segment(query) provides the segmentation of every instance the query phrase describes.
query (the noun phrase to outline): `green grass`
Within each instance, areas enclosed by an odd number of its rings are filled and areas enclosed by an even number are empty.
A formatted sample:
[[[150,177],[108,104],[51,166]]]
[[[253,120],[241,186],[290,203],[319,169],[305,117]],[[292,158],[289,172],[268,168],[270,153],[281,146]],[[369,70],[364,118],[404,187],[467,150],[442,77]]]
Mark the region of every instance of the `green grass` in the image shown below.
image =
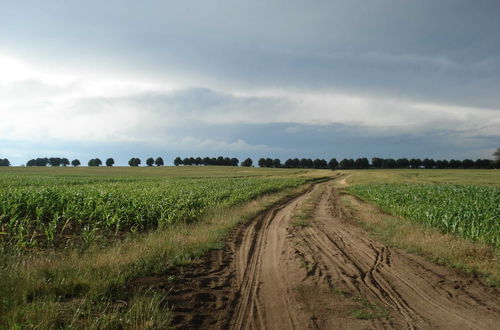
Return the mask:
[[[389,314],[388,310],[376,304],[369,302],[366,298],[361,296],[358,296],[353,299],[359,305],[353,311],[353,316],[358,319],[362,320],[366,320],[379,319],[387,318]]]
[[[383,169],[379,170],[359,170],[341,171],[349,176],[348,181],[349,184],[384,183],[399,183],[418,184],[427,183],[450,184],[465,184],[476,185],[495,186],[500,187],[500,170],[493,170],[471,169],[470,170],[456,169],[451,170],[445,169],[398,169],[392,170]]]

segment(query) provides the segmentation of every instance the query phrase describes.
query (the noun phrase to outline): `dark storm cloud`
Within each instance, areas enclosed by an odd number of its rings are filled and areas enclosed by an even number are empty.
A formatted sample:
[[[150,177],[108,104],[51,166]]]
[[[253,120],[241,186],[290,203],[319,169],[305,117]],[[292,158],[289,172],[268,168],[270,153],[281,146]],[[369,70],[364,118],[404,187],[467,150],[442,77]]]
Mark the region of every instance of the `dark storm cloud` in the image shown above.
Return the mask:
[[[255,88],[274,87],[325,89],[408,98],[428,102],[499,108],[500,97],[500,3],[496,1],[377,1],[273,1],[269,2],[217,1],[147,1],[75,1],[3,2],[0,6],[0,41],[5,49],[42,61],[98,68],[117,67],[152,76],[188,74],[216,83]]]

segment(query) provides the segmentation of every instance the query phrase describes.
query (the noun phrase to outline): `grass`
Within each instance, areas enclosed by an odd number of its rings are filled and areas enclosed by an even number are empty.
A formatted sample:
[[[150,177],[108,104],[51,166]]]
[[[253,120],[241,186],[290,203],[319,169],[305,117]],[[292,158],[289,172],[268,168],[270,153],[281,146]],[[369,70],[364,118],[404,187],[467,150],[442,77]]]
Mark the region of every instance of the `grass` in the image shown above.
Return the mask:
[[[500,170],[494,170],[472,169],[468,170],[458,169],[451,170],[443,169],[397,169],[393,170],[382,169],[378,170],[358,170],[340,171],[349,176],[347,182],[349,185],[375,183],[398,183],[418,184],[427,183],[450,184],[462,184],[479,185],[500,187]]]
[[[353,299],[359,305],[352,311],[353,315],[356,319],[365,320],[380,319],[387,318],[389,314],[388,310],[376,304],[369,302],[364,296],[358,296]]]
[[[425,257],[432,262],[453,267],[467,272],[476,274],[483,278],[486,284],[493,286],[500,286],[500,250],[487,244],[466,240],[455,235],[442,233],[436,228],[421,225],[396,216],[385,213],[374,205],[362,201],[353,196],[347,194],[342,196],[342,203],[353,210],[357,220],[379,240],[390,246],[403,249],[408,252],[417,254]]]
[[[325,189],[325,186],[321,186],[315,190],[317,191],[312,192],[310,196],[302,203],[300,207],[296,209],[292,215],[292,219],[291,224],[296,227],[305,227],[310,225],[310,219],[312,219],[314,215],[315,210]]]
[[[97,241],[82,250],[70,248],[62,250],[44,249],[13,253],[4,249],[0,266],[0,323],[7,328],[41,328],[150,329],[165,328],[169,321],[170,315],[164,292],[152,288],[145,290],[137,288],[131,289],[129,284],[135,279],[154,275],[163,278],[166,283],[173,283],[178,276],[182,276],[182,267],[202,256],[206,251],[223,247],[226,235],[235,226],[281,200],[306,188],[302,186],[263,196],[252,201],[230,206],[218,205],[199,216],[196,222],[179,222],[160,229],[144,233],[128,234],[119,240],[110,242]],[[69,171],[82,169],[56,169],[49,176],[66,176]],[[290,174],[279,170],[267,171],[260,172],[266,177],[273,174],[285,177]],[[211,168],[199,169],[205,175],[217,174],[220,178],[224,175],[220,169],[214,173]],[[52,169],[40,169],[41,173],[29,169],[34,177],[44,176]],[[115,175],[125,169],[98,169]],[[312,178],[314,173],[302,172],[296,175]],[[150,171],[163,169],[141,169],[134,171],[135,175],[144,170]],[[230,170],[226,175],[243,174],[238,171]],[[259,169],[249,169],[255,177]],[[93,177],[87,174],[81,176],[86,180]],[[110,177],[103,176],[104,181]],[[167,172],[178,169],[168,169]]]

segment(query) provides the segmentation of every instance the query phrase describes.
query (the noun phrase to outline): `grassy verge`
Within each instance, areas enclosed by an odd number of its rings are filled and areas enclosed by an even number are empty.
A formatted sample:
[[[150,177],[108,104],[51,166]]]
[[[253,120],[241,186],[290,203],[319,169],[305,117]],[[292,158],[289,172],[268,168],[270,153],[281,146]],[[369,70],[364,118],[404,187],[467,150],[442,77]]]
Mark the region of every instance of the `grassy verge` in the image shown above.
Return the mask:
[[[492,286],[500,286],[500,250],[484,243],[474,242],[449,234],[441,233],[438,229],[411,222],[405,219],[384,213],[374,205],[364,202],[351,195],[343,195],[342,200],[343,204],[352,209],[363,226],[387,245],[404,249],[409,252],[419,254],[436,263],[454,267],[462,270],[480,275],[486,283]]]
[[[169,309],[162,294],[154,289],[132,291],[128,290],[126,284],[136,278],[154,275],[167,275],[169,269],[187,264],[204,254],[207,250],[223,247],[225,235],[236,225],[251,218],[259,212],[284,199],[305,190],[307,185],[258,198],[253,201],[232,208],[219,208],[207,214],[198,222],[190,224],[182,223],[175,224],[165,229],[145,234],[132,235],[126,239],[107,246],[97,245],[83,251],[43,251],[34,255],[11,256],[4,252],[0,270],[0,323],[7,328],[44,328],[146,329],[166,328],[169,322]]]

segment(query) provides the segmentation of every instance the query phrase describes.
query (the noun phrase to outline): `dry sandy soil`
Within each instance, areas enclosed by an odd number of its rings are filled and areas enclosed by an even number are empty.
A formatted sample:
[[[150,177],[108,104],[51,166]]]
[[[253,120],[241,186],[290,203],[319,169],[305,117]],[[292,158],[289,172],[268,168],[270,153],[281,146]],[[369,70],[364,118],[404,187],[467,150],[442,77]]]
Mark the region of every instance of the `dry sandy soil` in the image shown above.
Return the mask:
[[[225,249],[212,251],[196,264],[185,271],[184,276],[169,294],[169,302],[173,307],[173,326],[178,328],[217,329],[453,329],[500,329],[500,305],[499,290],[487,287],[474,277],[443,266],[433,264],[420,257],[384,245],[375,240],[353,220],[359,215],[341,204],[337,181],[315,184],[306,192],[282,203],[237,228],[232,234]],[[313,215],[306,224],[296,225],[294,216],[303,204],[316,195]]]

